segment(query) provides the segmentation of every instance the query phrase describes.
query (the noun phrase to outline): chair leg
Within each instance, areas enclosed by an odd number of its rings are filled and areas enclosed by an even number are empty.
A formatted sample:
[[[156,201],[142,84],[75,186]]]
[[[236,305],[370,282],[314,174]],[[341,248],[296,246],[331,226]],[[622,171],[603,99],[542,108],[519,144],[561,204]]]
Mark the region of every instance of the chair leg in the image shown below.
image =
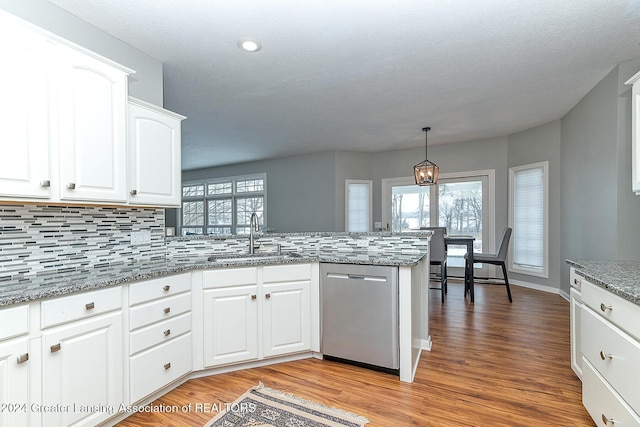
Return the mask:
[[[512,302],[512,298],[509,285],[507,273],[505,263],[501,263],[502,270],[505,284],[507,290],[508,298],[510,303]]]
[[[445,263],[444,265],[444,263],[440,265],[441,287],[441,302],[444,303],[446,290],[446,276],[444,272]]]

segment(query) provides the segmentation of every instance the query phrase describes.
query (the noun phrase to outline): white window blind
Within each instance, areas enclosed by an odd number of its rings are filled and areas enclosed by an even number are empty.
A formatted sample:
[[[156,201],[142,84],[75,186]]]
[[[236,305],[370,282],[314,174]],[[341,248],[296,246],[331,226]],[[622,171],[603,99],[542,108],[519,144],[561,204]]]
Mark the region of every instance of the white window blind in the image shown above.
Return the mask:
[[[532,272],[546,272],[546,266],[546,162],[542,163],[511,169],[511,220],[513,231],[512,256],[512,266],[516,269],[528,270]]]
[[[372,200],[371,195],[372,181],[356,181],[346,180],[346,231],[351,232],[366,232],[370,231],[370,227],[372,214]]]

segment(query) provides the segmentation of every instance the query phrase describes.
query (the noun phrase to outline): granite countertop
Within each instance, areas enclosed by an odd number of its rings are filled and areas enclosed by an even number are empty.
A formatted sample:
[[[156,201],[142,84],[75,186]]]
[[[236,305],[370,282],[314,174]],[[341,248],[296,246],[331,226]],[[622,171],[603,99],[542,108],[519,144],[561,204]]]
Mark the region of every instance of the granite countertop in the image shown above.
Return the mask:
[[[210,262],[207,256],[197,257],[170,257],[154,261],[122,263],[99,267],[69,270],[59,270],[53,273],[25,276],[24,278],[0,282],[0,307],[88,290],[114,286],[133,281],[144,280],[201,269],[253,266],[261,265],[288,264],[310,262],[323,262],[372,265],[405,266],[413,266],[418,264],[426,254],[422,253],[409,253],[343,252],[325,252],[301,253],[294,257],[282,257],[274,258],[274,254],[264,254],[248,260],[246,255],[215,254],[220,258],[230,258],[226,260]],[[233,256],[243,257],[234,260]]]
[[[590,282],[603,288],[619,296],[636,304],[640,305],[640,261],[611,261],[589,260],[565,260],[568,264],[576,268],[576,273],[586,279]]]

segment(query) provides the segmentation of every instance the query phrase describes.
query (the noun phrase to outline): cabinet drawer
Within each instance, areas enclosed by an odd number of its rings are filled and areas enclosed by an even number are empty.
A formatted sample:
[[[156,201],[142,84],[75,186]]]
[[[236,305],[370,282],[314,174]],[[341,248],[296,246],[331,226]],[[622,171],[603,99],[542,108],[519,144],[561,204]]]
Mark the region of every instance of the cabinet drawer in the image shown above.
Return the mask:
[[[583,279],[582,282],[582,301],[596,312],[640,341],[640,322],[637,320],[640,315],[640,306],[593,284]]]
[[[203,288],[214,288],[241,285],[253,285],[257,283],[257,268],[253,267],[248,268],[226,269],[203,271]]]
[[[191,313],[186,313],[179,316],[142,328],[130,333],[130,354],[132,355],[139,352],[161,343],[169,341],[183,334],[191,331]]]
[[[132,357],[130,361],[130,399],[132,404],[158,390],[191,371],[192,351],[191,334],[189,333]]]
[[[116,287],[108,288],[66,296],[41,302],[41,327],[44,328],[76,320],[85,318],[115,310],[120,309],[122,305],[122,291],[120,286]]]
[[[29,307],[27,304],[8,308],[0,310],[0,340],[6,339],[26,334],[29,332]]]
[[[191,274],[183,274],[181,275],[169,276],[136,283],[129,285],[129,304],[134,305],[169,296],[191,290]]]
[[[134,330],[141,327],[160,321],[175,317],[180,314],[185,313],[191,310],[191,292],[186,292],[175,296],[169,297],[132,307],[130,311],[130,330]]]
[[[581,326],[582,330],[581,345],[583,355],[602,376],[624,399],[636,412],[640,412],[640,389],[636,382],[640,375],[640,343],[607,321],[589,308],[583,308],[582,313]]]
[[[610,426],[614,425],[629,426],[640,426],[640,419],[637,415],[606,382],[586,359],[583,359],[583,375],[582,400],[585,407],[595,422],[597,426]],[[615,421],[607,424],[607,419]]]
[[[282,282],[291,281],[310,280],[311,276],[311,268],[310,264],[292,264],[288,265],[283,265],[265,266],[263,269],[263,282],[265,283]]]
[[[576,274],[576,270],[573,266],[570,270],[570,284],[571,286],[579,291],[581,291],[581,284],[583,280],[586,280],[580,276]]]

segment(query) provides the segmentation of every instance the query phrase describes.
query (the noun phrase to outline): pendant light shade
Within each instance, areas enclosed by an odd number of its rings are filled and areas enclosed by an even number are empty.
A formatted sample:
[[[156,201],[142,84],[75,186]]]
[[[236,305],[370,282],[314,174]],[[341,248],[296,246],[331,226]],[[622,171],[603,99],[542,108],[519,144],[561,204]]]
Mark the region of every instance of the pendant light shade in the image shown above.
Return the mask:
[[[422,129],[425,133],[425,160],[422,162],[414,166],[414,175],[416,184],[422,186],[428,186],[432,185],[437,184],[438,177],[439,173],[439,168],[436,164],[429,161],[427,154],[427,140],[428,142],[427,134],[431,129],[430,127],[426,127]]]

